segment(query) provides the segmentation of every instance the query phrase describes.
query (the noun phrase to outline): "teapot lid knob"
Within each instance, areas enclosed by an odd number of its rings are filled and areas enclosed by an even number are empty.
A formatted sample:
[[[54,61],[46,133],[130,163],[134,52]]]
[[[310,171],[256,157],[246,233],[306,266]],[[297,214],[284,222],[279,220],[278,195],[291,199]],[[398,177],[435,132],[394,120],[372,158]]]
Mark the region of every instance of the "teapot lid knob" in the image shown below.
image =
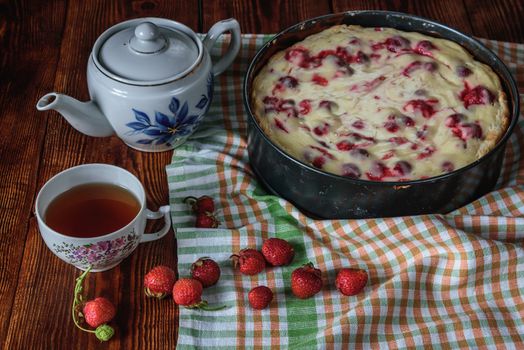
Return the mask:
[[[161,50],[166,46],[166,42],[165,38],[161,35],[158,27],[154,23],[148,22],[143,22],[138,25],[135,29],[134,34],[130,41],[130,45],[131,49],[140,53],[148,54],[157,52]]]

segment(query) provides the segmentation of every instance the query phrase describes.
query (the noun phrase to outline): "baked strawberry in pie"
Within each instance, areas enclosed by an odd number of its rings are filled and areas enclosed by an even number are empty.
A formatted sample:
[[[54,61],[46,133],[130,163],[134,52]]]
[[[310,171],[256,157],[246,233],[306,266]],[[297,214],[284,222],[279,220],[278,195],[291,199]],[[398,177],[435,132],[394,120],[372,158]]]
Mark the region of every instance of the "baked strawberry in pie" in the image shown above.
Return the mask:
[[[339,25],[310,36],[304,40],[274,55],[254,80],[252,98],[257,120],[267,135],[280,147],[294,157],[317,168],[339,175],[375,181],[404,181],[431,177],[463,167],[489,152],[504,133],[509,123],[509,115],[506,98],[497,75],[486,65],[477,61],[462,47],[451,41],[394,29]]]

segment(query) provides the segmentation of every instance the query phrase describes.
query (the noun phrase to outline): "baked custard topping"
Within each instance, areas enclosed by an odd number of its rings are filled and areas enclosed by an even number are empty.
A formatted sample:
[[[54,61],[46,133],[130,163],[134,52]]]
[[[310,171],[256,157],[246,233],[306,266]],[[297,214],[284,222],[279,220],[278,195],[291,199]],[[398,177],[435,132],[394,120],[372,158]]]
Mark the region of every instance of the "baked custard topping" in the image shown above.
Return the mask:
[[[454,42],[411,32],[404,32],[389,28],[366,28],[358,26],[338,25],[311,36],[272,57],[254,80],[252,98],[255,114],[260,125],[270,139],[292,156],[319,169],[339,175],[376,181],[404,181],[431,177],[463,167],[481,157],[493,148],[508,126],[509,122],[507,102],[498,77],[488,66],[475,60],[466,50]]]

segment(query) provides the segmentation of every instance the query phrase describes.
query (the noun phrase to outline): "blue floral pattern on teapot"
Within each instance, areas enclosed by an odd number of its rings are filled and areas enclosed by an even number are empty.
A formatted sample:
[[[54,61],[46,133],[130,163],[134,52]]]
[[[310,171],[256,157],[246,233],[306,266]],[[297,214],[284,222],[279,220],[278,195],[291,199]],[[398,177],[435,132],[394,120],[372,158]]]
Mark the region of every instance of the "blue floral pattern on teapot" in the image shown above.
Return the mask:
[[[154,122],[146,113],[133,108],[133,110],[136,121],[126,124],[131,130],[128,134],[142,134],[150,137],[137,140],[136,142],[140,144],[150,145],[151,144],[160,145],[164,144],[169,147],[177,143],[178,140],[190,135],[198,125],[209,107],[213,91],[213,75],[209,74],[207,82],[207,94],[202,94],[200,101],[194,106],[199,110],[197,114],[190,114],[187,101],[182,102],[174,96],[169,105],[169,109],[173,115],[169,116],[156,110]]]

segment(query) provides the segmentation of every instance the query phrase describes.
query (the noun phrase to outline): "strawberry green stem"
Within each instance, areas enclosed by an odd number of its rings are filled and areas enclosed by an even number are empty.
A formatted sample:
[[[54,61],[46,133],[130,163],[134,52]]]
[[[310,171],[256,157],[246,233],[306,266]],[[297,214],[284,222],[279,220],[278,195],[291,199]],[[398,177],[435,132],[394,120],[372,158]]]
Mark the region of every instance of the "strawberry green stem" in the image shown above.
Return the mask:
[[[192,206],[197,202],[197,198],[192,196],[188,196],[183,199],[183,202],[191,206]]]
[[[79,310],[83,301],[82,292],[83,294],[83,282],[91,270],[93,266],[89,266],[76,280],[74,291],[74,296],[72,308],[72,317],[75,324],[80,330],[90,333],[94,333],[98,339],[102,341],[106,341],[110,339],[114,334],[114,330],[109,326],[105,324],[101,325],[95,330],[90,330],[82,327],[78,319],[78,315],[81,314]]]
[[[200,309],[206,311],[217,311],[226,308],[226,305],[219,306],[215,306],[211,307],[208,305],[207,301],[203,300],[193,305],[185,306],[185,307],[189,309]]]
[[[199,308],[206,311],[216,311],[221,310],[227,307],[225,306],[227,305],[215,306],[211,306],[205,305]]]
[[[92,267],[90,265],[89,268],[84,271],[76,280],[74,291],[74,297],[72,309],[72,317],[75,324],[78,328],[82,330],[88,332],[93,333],[95,332],[84,328],[80,326],[78,318],[78,310],[83,300],[82,296],[83,288],[83,282],[86,277],[89,273]]]

